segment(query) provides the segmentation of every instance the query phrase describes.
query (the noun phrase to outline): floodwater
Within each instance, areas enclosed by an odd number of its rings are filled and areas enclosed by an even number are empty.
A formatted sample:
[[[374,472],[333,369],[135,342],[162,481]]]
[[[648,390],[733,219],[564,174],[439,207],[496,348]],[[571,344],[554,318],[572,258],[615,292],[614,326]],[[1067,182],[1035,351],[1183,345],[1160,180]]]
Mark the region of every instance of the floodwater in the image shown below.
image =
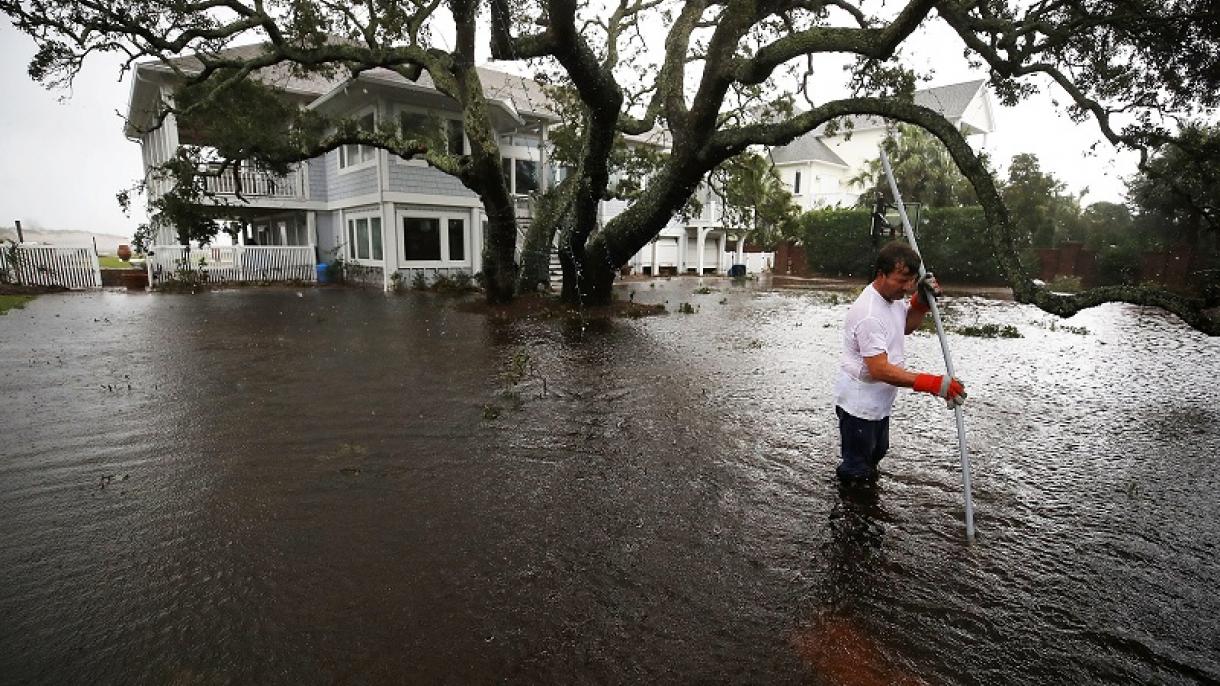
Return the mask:
[[[1023,339],[950,338],[958,370],[971,392],[965,419],[974,470],[977,541],[967,545],[953,415],[930,397],[900,393],[882,479],[874,492],[841,494],[832,478],[838,439],[830,392],[848,295],[812,290],[774,290],[708,279],[709,294],[694,294],[694,278],[629,284],[639,302],[667,302],[671,315],[633,320],[505,320],[455,308],[448,298],[339,290],[244,290],[188,296],[105,293],[44,296],[0,318],[0,684],[729,683],[894,684],[1203,683],[1220,681],[1220,568],[1217,564],[1220,345],[1156,310],[1109,304],[1064,320],[1012,302],[950,297],[949,317],[958,324],[1013,323]],[[922,332],[907,344],[912,366],[939,368],[936,337]]]

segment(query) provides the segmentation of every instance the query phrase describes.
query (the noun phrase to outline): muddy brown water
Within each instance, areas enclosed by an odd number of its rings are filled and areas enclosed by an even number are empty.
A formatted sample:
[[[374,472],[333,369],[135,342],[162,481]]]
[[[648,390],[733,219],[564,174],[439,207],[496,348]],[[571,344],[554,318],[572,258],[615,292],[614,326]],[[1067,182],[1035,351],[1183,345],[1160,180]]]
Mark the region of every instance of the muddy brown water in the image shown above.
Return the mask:
[[[709,294],[693,294],[694,278],[630,284],[640,302],[692,303],[697,312],[634,320],[503,320],[457,309],[445,298],[336,290],[252,290],[193,295],[50,294],[0,318],[0,684],[479,683],[1204,683],[1220,681],[1220,572],[1217,563],[1220,345],[1158,311],[1108,304],[1065,321],[1015,303],[957,296],[947,303],[954,322],[1014,324],[1023,339],[951,338],[955,360],[972,393],[965,420],[974,464],[977,543],[965,545],[953,416],[929,398],[900,393],[882,481],[872,494],[840,494],[832,478],[837,438],[830,393],[847,295],[815,290],[774,290],[708,279]],[[938,366],[936,337],[919,333],[907,347],[914,366]]]

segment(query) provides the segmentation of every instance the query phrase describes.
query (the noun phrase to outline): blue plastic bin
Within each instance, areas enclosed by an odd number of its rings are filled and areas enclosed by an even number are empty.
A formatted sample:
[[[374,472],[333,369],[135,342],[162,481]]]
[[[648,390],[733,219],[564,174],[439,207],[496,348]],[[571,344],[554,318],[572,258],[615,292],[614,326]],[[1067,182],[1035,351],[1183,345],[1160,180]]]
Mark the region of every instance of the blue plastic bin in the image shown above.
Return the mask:
[[[318,263],[316,269],[317,282],[320,284],[324,284],[329,283],[328,271],[329,265],[328,263]]]

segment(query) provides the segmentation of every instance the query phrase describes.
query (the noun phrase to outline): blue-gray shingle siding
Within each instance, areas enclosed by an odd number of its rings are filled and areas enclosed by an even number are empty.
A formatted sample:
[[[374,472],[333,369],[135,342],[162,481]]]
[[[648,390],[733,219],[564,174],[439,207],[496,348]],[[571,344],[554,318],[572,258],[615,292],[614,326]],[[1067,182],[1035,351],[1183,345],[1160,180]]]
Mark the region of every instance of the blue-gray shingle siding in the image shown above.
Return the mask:
[[[408,164],[395,157],[391,157],[389,168],[389,182],[388,187],[390,191],[461,197],[475,197],[475,194],[468,189],[455,177],[428,166]]]
[[[326,156],[316,158],[312,158],[309,162],[309,168],[308,185],[310,192],[310,196],[311,200],[325,201],[329,198],[327,197],[328,183],[328,170],[327,166],[328,162]]]
[[[326,155],[326,162],[328,181],[328,187],[326,193],[327,200],[336,201],[378,192],[376,164],[346,172],[340,173],[338,167],[338,151],[332,151]]]
[[[319,249],[320,259],[327,261],[333,257],[333,252],[340,243],[340,239],[337,233],[338,212],[318,211],[316,215],[317,244]]]

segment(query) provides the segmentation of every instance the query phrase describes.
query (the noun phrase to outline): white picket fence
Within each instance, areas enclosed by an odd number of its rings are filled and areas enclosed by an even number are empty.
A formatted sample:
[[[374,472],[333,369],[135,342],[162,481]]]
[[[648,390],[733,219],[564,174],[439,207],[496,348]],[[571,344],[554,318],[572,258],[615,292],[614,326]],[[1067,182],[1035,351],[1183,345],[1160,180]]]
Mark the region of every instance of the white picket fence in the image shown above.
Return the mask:
[[[26,244],[19,244],[15,251],[7,244],[0,251],[0,272],[8,282],[27,285],[57,286],[72,289],[101,288],[100,262],[92,248],[71,248]]]
[[[314,246],[232,246],[192,248],[179,245],[161,245],[150,248],[146,258],[150,287],[154,288],[188,274],[207,283],[246,282],[277,282],[300,281],[312,282],[316,280],[316,260]]]

